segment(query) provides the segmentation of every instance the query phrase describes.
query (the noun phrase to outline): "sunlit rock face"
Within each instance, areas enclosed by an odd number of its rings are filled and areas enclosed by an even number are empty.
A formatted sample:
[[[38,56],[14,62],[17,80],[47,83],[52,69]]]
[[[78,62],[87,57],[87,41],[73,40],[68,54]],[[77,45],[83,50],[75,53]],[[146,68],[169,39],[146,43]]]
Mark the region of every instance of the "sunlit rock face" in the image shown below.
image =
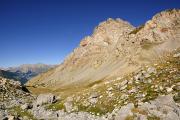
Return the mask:
[[[129,23],[123,20],[119,19],[109,19],[99,24],[94,30],[93,34],[82,39],[79,46],[66,58],[62,64],[52,70],[38,76],[31,80],[26,84],[30,85],[45,84],[46,88],[47,87],[53,86],[54,91],[59,88],[73,85],[77,86],[79,85],[81,86],[86,85],[98,80],[108,79],[115,76],[121,76],[132,72],[136,70],[141,66],[147,64],[151,64],[155,60],[160,59],[167,54],[175,49],[180,47],[180,10],[173,10],[167,10],[159,13],[155,15],[152,19],[148,21],[143,25],[136,28]]]

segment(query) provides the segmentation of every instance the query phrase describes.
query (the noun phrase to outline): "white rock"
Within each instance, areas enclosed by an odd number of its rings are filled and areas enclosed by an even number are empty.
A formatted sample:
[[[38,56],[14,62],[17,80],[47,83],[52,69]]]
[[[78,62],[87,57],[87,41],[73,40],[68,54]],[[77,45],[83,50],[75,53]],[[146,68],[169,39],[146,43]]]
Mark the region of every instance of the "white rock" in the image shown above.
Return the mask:
[[[135,76],[134,77],[136,81],[140,81],[138,80],[142,81],[144,78],[145,77],[141,74],[143,73],[139,73]]]
[[[165,89],[167,90],[166,91],[169,93],[173,91],[173,89],[169,87]]]
[[[8,118],[8,120],[15,120],[15,117],[10,115],[6,118]]]
[[[131,103],[127,104],[127,105],[122,107],[117,113],[117,117],[116,115],[115,120],[125,120],[127,116],[132,116],[133,114],[131,110],[134,108],[134,104],[132,103]]]
[[[96,104],[98,102],[98,98],[89,98],[89,100],[88,101],[92,104]]]
[[[35,103],[36,105],[40,105],[48,103],[52,103],[56,101],[56,96],[50,93],[46,94],[40,94],[37,98],[37,99]]]
[[[128,82],[129,81],[125,80],[121,82],[120,85],[121,86],[123,86],[127,84]]]
[[[106,90],[111,91],[114,89],[111,87]]]
[[[122,94],[120,98],[122,100],[124,100],[128,98],[128,95],[126,94]]]
[[[137,120],[148,120],[146,115],[139,114],[135,114],[137,115]]]
[[[170,112],[169,111],[164,119],[165,120],[180,120],[180,116],[178,116],[175,112],[171,111]]]
[[[125,86],[120,87],[120,91],[121,91],[127,88],[127,85],[123,85]]]
[[[138,91],[134,88],[130,90],[129,89],[128,93],[134,93]]]
[[[174,54],[173,57],[176,57],[174,58],[179,57],[180,57],[180,53],[176,53],[178,54]]]
[[[71,112],[73,109],[73,105],[71,101],[68,101],[64,103],[65,108],[67,112]]]
[[[23,105],[21,105],[21,109],[25,110],[26,109],[28,108],[28,104],[27,103]]]
[[[162,92],[163,88],[162,85],[161,87],[160,85],[159,88]]]
[[[147,71],[150,75],[152,73],[156,74],[157,73],[156,68],[152,67],[149,67],[147,70]]]

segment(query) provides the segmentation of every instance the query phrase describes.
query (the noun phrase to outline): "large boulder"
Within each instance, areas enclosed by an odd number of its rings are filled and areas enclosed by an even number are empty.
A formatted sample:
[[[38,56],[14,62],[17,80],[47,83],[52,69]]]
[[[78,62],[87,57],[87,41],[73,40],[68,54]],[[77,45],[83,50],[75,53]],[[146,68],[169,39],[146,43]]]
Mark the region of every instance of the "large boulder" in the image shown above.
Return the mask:
[[[32,107],[34,108],[29,111],[31,111],[31,115],[32,113],[36,119],[37,118],[39,120],[57,120],[58,119],[57,116],[58,118],[56,111],[48,110],[43,107],[45,106],[41,106],[37,107]]]
[[[73,98],[72,97],[68,97],[66,100],[65,104],[64,102],[65,110],[69,113],[73,111]]]
[[[173,99],[173,96],[171,95],[168,95],[164,96],[160,96],[156,99],[152,101],[149,102],[151,103],[145,103],[141,106],[139,108],[149,112],[150,114],[159,118],[163,120],[179,120],[180,118],[180,109],[176,104]]]
[[[45,104],[52,103],[56,102],[56,96],[51,93],[47,93],[49,94],[41,94],[38,96],[36,101],[35,102],[36,105],[39,106]]]
[[[131,110],[134,108],[134,104],[132,103],[131,103],[127,104],[127,105],[122,107],[117,113],[116,118],[115,116],[115,120],[127,120],[125,119],[129,116],[132,116],[133,114]]]

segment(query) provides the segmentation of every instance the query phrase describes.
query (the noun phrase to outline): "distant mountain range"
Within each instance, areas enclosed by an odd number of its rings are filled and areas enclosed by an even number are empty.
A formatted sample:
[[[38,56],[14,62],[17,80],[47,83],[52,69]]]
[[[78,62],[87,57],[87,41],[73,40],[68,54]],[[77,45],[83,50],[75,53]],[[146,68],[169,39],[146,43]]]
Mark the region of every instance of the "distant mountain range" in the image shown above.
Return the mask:
[[[45,72],[50,69],[55,67],[57,65],[53,65],[39,64],[25,64],[21,65],[17,67],[1,68],[0,71],[0,76],[11,79],[19,80],[20,81],[24,84],[25,83],[30,79],[40,74],[41,73]]]
[[[11,72],[3,70],[0,70],[0,76],[5,78],[18,80],[18,74]]]

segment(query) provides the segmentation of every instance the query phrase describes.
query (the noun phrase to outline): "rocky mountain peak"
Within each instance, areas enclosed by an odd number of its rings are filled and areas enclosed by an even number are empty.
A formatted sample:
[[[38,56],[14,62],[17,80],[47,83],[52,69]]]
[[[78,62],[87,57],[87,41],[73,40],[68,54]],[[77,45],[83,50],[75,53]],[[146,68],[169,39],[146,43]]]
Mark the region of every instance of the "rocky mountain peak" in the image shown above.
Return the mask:
[[[147,21],[144,27],[144,29],[154,29],[156,28],[161,29],[161,32],[167,32],[169,28],[170,29],[174,29],[173,28],[177,26],[175,25],[179,25],[180,21],[179,22],[180,16],[180,10],[178,9],[174,9],[172,10],[166,10],[156,14],[152,19],[152,20]]]
[[[99,24],[96,28],[95,27],[94,33],[102,31],[105,32],[107,31],[105,30],[109,31],[107,30],[120,29],[125,30],[124,27],[129,27],[129,28],[133,27],[131,24],[126,21],[123,20],[119,18],[114,19],[112,18],[108,18],[107,20],[100,23]]]
[[[127,33],[135,28],[134,26],[133,26],[129,23],[119,18],[115,19],[110,18],[108,19],[107,20],[102,22],[95,28],[93,33],[92,36],[88,36],[81,40],[83,41],[80,42],[80,46],[83,47],[87,46],[88,45],[95,45],[106,46],[110,44],[116,43],[118,39],[121,35],[127,34]]]
[[[100,80],[114,76],[120,76],[131,72],[137,69],[141,66],[145,64],[151,64],[155,60],[159,59],[169,52],[179,47],[180,43],[179,39],[180,35],[179,23],[180,19],[180,14],[179,10],[167,10],[169,11],[164,11],[154,16],[151,20],[147,21],[144,25],[136,28],[127,22],[123,20],[119,19],[109,19],[99,24],[95,29],[92,35],[86,37],[80,42],[80,46],[75,49],[65,60],[64,63],[59,66],[51,71],[49,71],[49,76],[45,73],[28,82],[28,84],[32,82],[33,84],[44,83],[50,86],[56,84],[56,87],[71,85],[75,83],[78,84],[88,84],[95,81]]]
[[[157,21],[162,19],[166,20],[171,19],[169,20],[175,19],[179,17],[180,17],[179,12],[180,14],[180,10],[178,9],[170,9],[163,11],[159,13],[158,13],[155,15],[154,16],[152,19],[154,21],[161,22],[165,22],[163,21]]]
[[[123,35],[128,33],[130,31],[134,29],[134,26],[133,26],[129,23],[119,18],[115,19],[110,18],[105,21],[100,23],[95,29],[93,34],[92,37],[95,40],[92,42],[96,43],[100,42],[100,41],[105,43],[103,44],[112,44],[114,42],[116,43],[119,37]]]
[[[180,10],[172,9],[174,10],[169,10],[163,11],[155,15],[152,19],[152,20],[147,21],[145,24],[140,27],[136,28],[132,33],[134,32],[134,35],[131,37],[135,37],[136,41],[144,48],[148,48],[152,46],[162,44],[162,43],[167,44],[165,43],[169,44],[169,42],[174,42],[172,43],[176,44],[176,42],[171,40],[176,39],[176,41],[179,37],[180,18]],[[175,44],[174,46],[176,46]],[[172,45],[171,46],[172,48]]]

